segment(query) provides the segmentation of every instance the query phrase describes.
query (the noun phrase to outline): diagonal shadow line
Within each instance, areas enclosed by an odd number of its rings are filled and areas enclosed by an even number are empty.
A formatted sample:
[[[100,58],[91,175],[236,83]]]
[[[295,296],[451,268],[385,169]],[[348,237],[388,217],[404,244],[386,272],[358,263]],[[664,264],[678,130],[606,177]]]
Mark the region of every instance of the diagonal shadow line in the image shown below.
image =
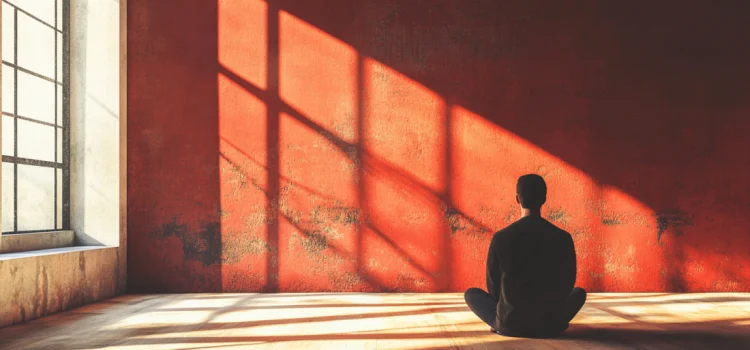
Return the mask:
[[[356,145],[344,140],[305,116],[302,112],[291,106],[285,102],[279,97],[269,93],[235,73],[220,63],[218,63],[218,71],[251,94],[262,100],[267,104],[273,102],[279,104],[281,112],[292,116],[303,124],[317,132],[342,151],[349,157],[355,155],[356,149]]]
[[[628,306],[651,305],[687,304],[694,303],[712,303],[735,302],[741,302],[750,303],[750,297],[709,297],[707,298],[684,299],[664,300],[638,300],[618,301],[618,299],[613,299],[613,301],[608,301],[612,299],[603,298],[588,300],[586,304],[591,304],[598,305],[602,307]]]
[[[406,252],[401,248],[393,241],[389,237],[379,230],[371,223],[367,223],[367,227],[374,232],[385,242],[400,255],[406,258],[409,264],[416,268],[421,272],[430,277],[434,280],[435,278],[434,274],[428,271],[425,267],[418,263],[414,261],[410,254]]]
[[[300,188],[309,193],[318,197],[331,201],[337,201],[337,199],[321,193],[318,191],[296,181],[289,178],[283,175],[279,174],[279,178],[283,181],[288,183],[295,187]],[[267,167],[259,161],[249,155],[233,143],[225,138],[221,136],[221,141],[227,143],[231,147],[237,152],[241,154],[248,160],[254,164],[262,168],[267,171]],[[239,170],[243,170],[244,168],[235,162],[233,166]],[[225,154],[220,152],[225,159],[229,159],[229,156]]]
[[[230,306],[228,307],[224,307],[218,310],[214,309],[214,311],[202,322],[207,323],[212,321],[223,314],[230,312],[235,308]],[[257,299],[259,295],[257,294],[253,294],[235,301],[233,305],[236,306],[243,304],[254,299]]]
[[[298,308],[302,309],[325,308],[341,308],[354,307],[369,308],[392,307],[407,307],[430,306],[463,306],[464,302],[455,301],[457,302],[438,302],[416,303],[388,303],[370,304],[354,303],[350,304],[346,303],[338,304],[294,304],[272,305],[262,305],[242,307],[221,307],[224,308],[231,308],[231,311],[246,311],[272,309],[294,309]],[[158,308],[153,311],[193,312],[208,311],[216,310],[218,308],[208,307],[191,307],[189,308]]]
[[[454,331],[450,332],[442,331],[435,332],[413,333],[344,333],[322,334],[298,335],[237,336],[189,337],[162,337],[136,338],[131,341],[140,345],[176,344],[193,343],[205,344],[208,343],[250,343],[255,342],[264,343],[268,342],[277,343],[297,341],[321,341],[381,339],[386,340],[433,339],[457,338],[482,336],[487,335],[487,331]],[[117,345],[128,345],[130,337],[117,343]],[[506,343],[518,340],[511,340],[503,339],[503,343]]]
[[[614,308],[597,305],[590,305],[590,307],[637,324],[652,326],[660,328],[664,328],[665,327],[664,323],[644,321],[639,315],[634,315],[619,311]],[[705,330],[706,328],[711,331],[724,331],[727,325],[737,320],[723,320],[719,323],[714,320],[710,321],[697,322],[688,319],[682,324],[685,326],[691,326]],[[678,314],[674,313],[666,313],[670,318],[674,318]],[[742,327],[734,326],[740,328],[750,329],[750,326]],[[649,316],[657,316],[652,313],[646,315]]]
[[[180,348],[180,350],[195,350],[212,349],[221,348],[219,349],[234,348],[240,347],[244,348],[248,346],[246,345],[255,344],[253,343],[245,343],[243,344],[226,344],[214,346],[204,346],[196,347],[184,348]],[[260,341],[256,343],[267,343],[268,342],[264,342]]]
[[[390,331],[398,331],[403,332],[404,330],[435,329],[444,329],[445,324],[435,323],[430,324],[425,322],[421,325],[413,326],[395,326],[391,328],[378,328],[377,332],[381,332],[386,334]],[[450,321],[450,324],[455,326],[460,329],[460,327],[464,326],[468,327],[475,326],[479,326],[483,329],[486,324],[478,318],[476,320],[463,322],[454,321]],[[370,333],[374,331],[372,330],[366,329],[357,331],[347,332],[347,334],[353,334]]]
[[[273,319],[269,319],[252,321],[230,322],[219,322],[195,325],[195,324],[171,326],[166,325],[162,326],[152,326],[128,328],[128,331],[132,331],[139,334],[160,334],[177,333],[197,331],[204,331],[238,329],[265,326],[282,325],[301,324],[319,322],[338,321],[357,320],[369,318],[380,318],[406,316],[415,316],[439,312],[443,313],[460,312],[469,312],[469,307],[465,306],[438,307],[423,308],[408,310],[375,313],[361,313],[342,315],[331,315],[295,318]],[[105,333],[111,331],[102,331],[99,333]]]
[[[301,123],[325,138],[340,150],[346,156],[354,162],[360,161],[363,168],[373,174],[384,173],[388,175],[382,177],[390,181],[396,181],[412,191],[416,191],[424,198],[444,198],[443,194],[436,191],[426,184],[387,161],[356,145],[342,139],[306,116],[301,112],[279,99],[282,112],[294,118]],[[265,91],[235,73],[223,65],[219,63],[219,72],[250,93],[267,102],[269,97]],[[469,215],[455,207],[450,203],[445,203],[454,211],[474,226],[486,232],[494,232],[494,230],[481,223]],[[361,156],[356,157],[359,151]]]

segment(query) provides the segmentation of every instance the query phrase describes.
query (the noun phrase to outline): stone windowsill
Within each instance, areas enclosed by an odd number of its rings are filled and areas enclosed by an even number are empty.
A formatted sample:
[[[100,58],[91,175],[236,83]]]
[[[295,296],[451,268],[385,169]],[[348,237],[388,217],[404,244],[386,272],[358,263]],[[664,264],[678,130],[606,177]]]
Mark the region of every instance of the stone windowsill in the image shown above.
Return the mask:
[[[75,236],[73,231],[67,230],[62,231],[53,231],[26,233],[10,234],[3,234],[0,238],[0,254],[23,252],[59,248],[71,247],[75,245]]]
[[[101,246],[76,246],[72,247],[69,247],[39,250],[22,252],[8,253],[0,254],[0,261],[10,260],[17,259],[30,258],[48,255],[69,253],[74,252],[93,250],[104,249],[117,249],[117,247]]]

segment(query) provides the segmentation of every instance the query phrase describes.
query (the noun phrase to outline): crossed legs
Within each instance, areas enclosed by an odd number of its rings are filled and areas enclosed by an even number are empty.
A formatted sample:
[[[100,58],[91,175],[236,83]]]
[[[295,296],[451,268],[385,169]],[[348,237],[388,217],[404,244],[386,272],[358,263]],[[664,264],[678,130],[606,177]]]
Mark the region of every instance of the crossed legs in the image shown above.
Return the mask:
[[[464,296],[466,302],[469,307],[481,320],[494,329],[496,314],[497,301],[492,298],[488,293],[481,289],[477,288],[471,288],[466,291]],[[571,292],[567,298],[564,305],[564,321],[570,322],[580,310],[586,301],[586,291],[582,288],[576,287]]]

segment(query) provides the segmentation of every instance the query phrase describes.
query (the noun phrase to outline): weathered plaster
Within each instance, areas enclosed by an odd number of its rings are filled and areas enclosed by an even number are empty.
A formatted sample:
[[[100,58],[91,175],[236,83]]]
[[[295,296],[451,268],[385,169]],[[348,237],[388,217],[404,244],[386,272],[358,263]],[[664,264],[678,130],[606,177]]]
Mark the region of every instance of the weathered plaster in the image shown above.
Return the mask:
[[[459,291],[484,284],[484,265],[491,234],[519,217],[513,189],[518,175],[539,172],[550,185],[549,201],[543,212],[549,220],[572,233],[578,252],[578,284],[592,291],[748,291],[750,287],[750,192],[750,124],[746,117],[750,109],[750,53],[745,42],[747,3],[715,7],[707,3],[664,2],[644,5],[636,2],[464,1],[231,1],[131,1],[129,9],[129,187],[129,281],[133,291]]]

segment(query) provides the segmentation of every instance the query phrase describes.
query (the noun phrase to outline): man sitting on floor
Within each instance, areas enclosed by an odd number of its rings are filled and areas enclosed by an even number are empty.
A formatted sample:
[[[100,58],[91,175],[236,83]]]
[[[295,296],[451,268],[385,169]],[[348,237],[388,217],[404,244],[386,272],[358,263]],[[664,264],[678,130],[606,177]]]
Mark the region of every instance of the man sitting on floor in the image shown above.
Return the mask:
[[[489,294],[478,288],[471,288],[465,292],[465,300],[471,310],[497,333],[508,336],[527,337],[548,337],[558,335],[568,328],[569,323],[582,307],[586,299],[586,292],[581,288],[574,288],[576,277],[576,255],[571,235],[541,217],[540,208],[546,201],[547,188],[542,176],[531,174],[518,178],[516,199],[522,210],[522,218],[494,234],[489,249],[486,272],[486,281]]]

